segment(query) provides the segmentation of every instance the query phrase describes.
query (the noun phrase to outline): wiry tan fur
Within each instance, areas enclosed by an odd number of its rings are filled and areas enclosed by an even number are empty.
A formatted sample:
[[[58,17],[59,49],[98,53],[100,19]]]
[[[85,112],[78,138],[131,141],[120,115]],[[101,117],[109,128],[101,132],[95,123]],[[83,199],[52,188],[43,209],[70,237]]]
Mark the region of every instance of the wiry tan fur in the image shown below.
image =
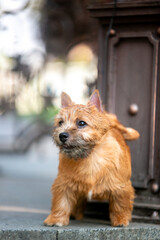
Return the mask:
[[[87,199],[104,200],[109,200],[109,211],[111,223],[114,226],[127,226],[130,220],[133,206],[134,192],[130,179],[131,177],[131,162],[130,151],[124,139],[130,140],[139,138],[139,133],[135,130],[131,128],[126,128],[120,123],[118,121],[115,115],[109,114],[103,110],[102,104],[100,99],[98,90],[95,90],[86,106],[84,105],[74,104],[66,93],[62,93],[62,108],[55,120],[53,137],[54,135],[54,140],[60,150],[59,157],[59,170],[58,175],[52,187],[52,192],[53,196],[51,212],[44,222],[45,225],[51,226],[56,225],[60,226],[69,224],[69,219],[71,215],[78,219],[82,219]],[[62,143],[59,136],[62,132],[67,132],[69,136],[66,142]],[[78,121],[83,121],[87,124],[83,127],[79,127],[77,124]]]

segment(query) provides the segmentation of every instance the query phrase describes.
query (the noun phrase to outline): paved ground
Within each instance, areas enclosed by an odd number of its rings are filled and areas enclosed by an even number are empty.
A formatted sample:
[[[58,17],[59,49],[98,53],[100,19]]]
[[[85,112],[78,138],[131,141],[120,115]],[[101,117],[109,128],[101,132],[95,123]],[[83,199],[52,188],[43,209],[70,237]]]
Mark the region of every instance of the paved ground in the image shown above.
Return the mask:
[[[115,240],[122,239],[136,239],[145,240],[160,239],[160,225],[155,225],[132,223],[126,228],[112,228],[109,222],[103,220],[93,219],[86,219],[79,221],[72,220],[69,226],[60,228],[56,227],[47,227],[43,226],[43,221],[49,212],[50,206],[50,187],[53,181],[44,179],[24,179],[8,178],[0,177],[0,184],[1,193],[0,198],[0,239],[6,240],[11,239],[34,239],[38,240],[45,239],[47,240],[54,239],[111,239]]]
[[[49,214],[51,196],[50,189],[52,183],[51,179],[23,178],[7,177],[0,177],[0,188],[1,192],[0,197],[0,240],[14,239],[18,240],[22,239],[26,240],[30,239],[39,240],[44,239],[48,240],[55,239],[66,239],[64,240],[72,239],[76,240],[77,239],[94,239],[127,240],[131,239],[148,240],[160,239],[160,226],[158,225],[132,223],[126,228],[112,228],[109,222],[98,219],[86,219],[79,221],[72,220],[69,226],[60,228],[56,227],[46,227],[42,225],[45,218]]]
[[[4,212],[0,218],[4,222],[0,224],[0,239],[4,240],[13,239],[19,240],[25,239],[23,240],[34,239],[39,240],[44,239],[48,240],[55,239],[55,240],[62,239],[67,240],[71,239],[76,240],[94,240],[92,239],[99,240],[97,239],[104,240],[102,239],[111,240],[131,240],[129,239],[138,240],[145,240],[160,239],[160,227],[158,226],[144,224],[140,224],[132,223],[129,227],[125,228],[116,228],[110,227],[110,225],[105,222],[101,221],[97,221],[89,219],[85,219],[82,221],[71,221],[69,226],[60,228],[56,227],[45,227],[41,224],[46,214],[18,213],[10,213],[6,216]]]
[[[27,152],[21,153],[0,154],[0,176],[9,177],[21,178],[21,179],[25,178],[29,179],[33,178],[46,179],[52,179],[56,176],[57,172],[58,164],[58,151],[57,147],[53,144],[53,141],[51,136],[45,136],[37,142],[34,142],[28,150]]]
[[[69,239],[79,240],[83,239],[88,240],[92,239],[127,240],[133,239],[134,240],[151,240],[160,239],[160,225],[131,223],[127,228],[112,228],[109,222],[103,220],[90,218],[79,221],[72,220],[69,226],[60,228],[56,227],[47,227],[43,226],[43,222],[50,210],[51,196],[50,191],[51,185],[57,173],[58,159],[56,147],[50,144],[46,138],[45,141],[46,145],[44,148],[44,142],[40,141],[38,145],[34,146],[30,152],[18,156],[14,155],[0,155],[0,167],[1,171],[0,178],[0,240],[6,240],[10,239],[17,240],[39,240],[43,239],[47,240],[62,239],[68,240]]]

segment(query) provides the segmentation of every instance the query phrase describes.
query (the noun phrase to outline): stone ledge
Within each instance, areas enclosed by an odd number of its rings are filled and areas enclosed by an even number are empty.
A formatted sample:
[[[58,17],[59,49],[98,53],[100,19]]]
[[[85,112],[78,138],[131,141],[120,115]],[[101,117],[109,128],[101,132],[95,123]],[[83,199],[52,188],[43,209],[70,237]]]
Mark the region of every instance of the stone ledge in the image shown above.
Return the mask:
[[[8,240],[12,239],[21,240],[30,240],[28,239],[37,240],[70,240],[68,239],[79,240],[90,239],[95,240],[93,239],[99,240],[97,239],[104,240],[102,239],[109,240],[158,240],[160,236],[160,228],[155,226],[151,226],[141,224],[139,226],[135,224],[130,226],[131,227],[123,228],[114,228],[106,226],[107,227],[95,227],[87,226],[87,223],[85,227],[81,226],[81,223],[78,223],[80,227],[76,227],[71,225],[69,227],[61,228],[53,227],[49,229],[36,229],[28,230],[30,229],[18,230],[1,230],[0,233],[0,240]]]
[[[99,240],[97,239],[104,240],[102,239],[109,240],[156,240],[160,239],[160,225],[148,224],[132,222],[128,227],[123,228],[115,228],[111,227],[109,222],[102,220],[96,219],[86,218],[81,221],[71,220],[69,226],[63,227],[47,227],[43,226],[43,221],[47,214],[24,213],[6,212],[0,212],[0,240],[9,240],[13,239],[20,240],[30,240],[28,239],[37,240],[43,240],[41,239],[50,240],[84,240],[88,240],[92,239]]]

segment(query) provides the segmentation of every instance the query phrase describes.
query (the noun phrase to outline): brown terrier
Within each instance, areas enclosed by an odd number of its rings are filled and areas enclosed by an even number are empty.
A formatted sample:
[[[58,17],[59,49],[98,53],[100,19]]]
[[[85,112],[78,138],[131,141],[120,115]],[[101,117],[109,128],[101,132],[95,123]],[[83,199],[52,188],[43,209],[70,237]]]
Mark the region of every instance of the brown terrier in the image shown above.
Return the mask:
[[[109,200],[109,213],[112,226],[127,226],[130,222],[133,207],[134,191],[130,181],[131,175],[131,162],[130,151],[124,139],[131,140],[136,139],[140,136],[137,131],[131,128],[126,128],[118,122],[116,116],[105,112],[102,106],[98,90],[95,90],[90,99],[87,105],[74,104],[70,98],[66,93],[62,93],[61,102],[62,100],[62,109],[55,119],[54,126],[54,132],[53,136],[56,144],[60,149],[59,160],[59,170],[58,175],[52,187],[52,192],[53,196],[52,203],[51,212],[44,222],[45,225],[50,226],[56,225],[61,226],[69,224],[69,219],[71,215],[78,219],[83,218],[83,213],[87,199],[100,200]]]

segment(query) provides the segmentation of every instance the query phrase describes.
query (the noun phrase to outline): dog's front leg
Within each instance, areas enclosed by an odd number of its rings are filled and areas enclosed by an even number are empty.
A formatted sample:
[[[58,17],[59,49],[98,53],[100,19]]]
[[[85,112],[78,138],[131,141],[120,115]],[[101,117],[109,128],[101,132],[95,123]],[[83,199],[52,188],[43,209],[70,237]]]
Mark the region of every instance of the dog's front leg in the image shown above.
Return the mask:
[[[52,195],[53,193],[52,203],[51,212],[44,222],[44,225],[51,226],[55,226],[53,225],[59,226],[68,225],[69,223],[69,218],[74,205],[76,200],[74,197],[74,193],[70,189],[66,187],[66,184],[64,185],[57,184],[58,181],[57,181],[53,184],[52,189]]]

